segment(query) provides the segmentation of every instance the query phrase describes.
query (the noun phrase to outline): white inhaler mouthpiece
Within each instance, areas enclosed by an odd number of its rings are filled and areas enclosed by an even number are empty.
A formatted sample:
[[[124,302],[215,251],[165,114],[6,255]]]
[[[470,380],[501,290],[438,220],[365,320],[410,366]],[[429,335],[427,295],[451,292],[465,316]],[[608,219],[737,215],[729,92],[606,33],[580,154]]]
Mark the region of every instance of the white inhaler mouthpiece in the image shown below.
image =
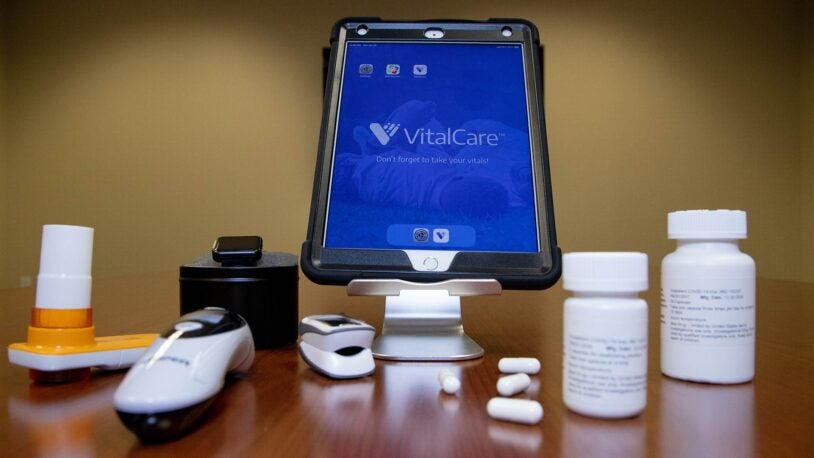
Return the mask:
[[[89,227],[62,225],[43,225],[40,264],[37,286],[35,307],[53,309],[79,309],[90,308],[92,279],[91,274],[94,229]]]

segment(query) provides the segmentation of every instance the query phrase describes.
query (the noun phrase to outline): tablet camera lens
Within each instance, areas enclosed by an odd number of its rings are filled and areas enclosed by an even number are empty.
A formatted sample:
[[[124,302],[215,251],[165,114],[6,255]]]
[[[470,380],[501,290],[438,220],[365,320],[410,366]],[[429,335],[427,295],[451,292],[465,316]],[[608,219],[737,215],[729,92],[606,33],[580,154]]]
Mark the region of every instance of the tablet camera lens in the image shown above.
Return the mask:
[[[356,29],[356,31],[358,35],[363,36],[367,34],[368,32],[368,27],[365,25],[359,25]]]
[[[438,28],[430,28],[425,30],[424,35],[426,38],[435,39],[439,39],[443,37],[444,36],[444,32],[442,29]]]
[[[502,28],[501,33],[504,37],[510,37],[512,34],[513,33],[511,28],[507,26]]]

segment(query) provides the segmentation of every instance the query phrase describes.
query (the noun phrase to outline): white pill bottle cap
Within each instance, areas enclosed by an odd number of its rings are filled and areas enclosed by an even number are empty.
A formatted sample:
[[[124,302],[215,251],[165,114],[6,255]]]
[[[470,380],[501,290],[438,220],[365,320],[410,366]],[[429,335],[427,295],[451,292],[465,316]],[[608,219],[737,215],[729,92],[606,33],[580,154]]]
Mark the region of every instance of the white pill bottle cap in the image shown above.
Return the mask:
[[[35,307],[51,309],[77,309],[90,308],[92,278],[91,273],[94,229],[89,227],[62,225],[43,225],[40,263],[37,286]]]
[[[668,239],[745,239],[747,235],[747,219],[746,212],[739,210],[687,210],[668,213]]]
[[[579,252],[577,253],[568,253],[563,256],[563,271],[562,275],[564,289],[577,292],[638,292],[648,290],[648,259],[646,253],[632,252]]]

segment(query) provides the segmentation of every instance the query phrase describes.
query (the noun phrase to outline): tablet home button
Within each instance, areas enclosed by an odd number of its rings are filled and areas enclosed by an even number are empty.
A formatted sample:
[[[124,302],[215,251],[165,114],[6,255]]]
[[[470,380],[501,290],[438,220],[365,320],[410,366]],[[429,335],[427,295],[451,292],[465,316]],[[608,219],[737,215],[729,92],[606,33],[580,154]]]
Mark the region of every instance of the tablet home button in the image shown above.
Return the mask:
[[[439,264],[438,260],[434,257],[428,257],[424,259],[423,264],[424,268],[428,270],[432,271],[437,269]]]

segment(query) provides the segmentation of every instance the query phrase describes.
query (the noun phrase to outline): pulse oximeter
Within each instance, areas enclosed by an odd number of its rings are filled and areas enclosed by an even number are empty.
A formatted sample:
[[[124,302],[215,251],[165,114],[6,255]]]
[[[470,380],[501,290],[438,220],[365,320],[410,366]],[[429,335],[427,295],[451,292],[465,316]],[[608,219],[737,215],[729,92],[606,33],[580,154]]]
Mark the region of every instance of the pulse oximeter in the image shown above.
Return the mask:
[[[358,378],[373,374],[375,367],[371,347],[375,334],[375,328],[367,323],[339,314],[309,316],[302,319],[299,328],[300,339],[299,344],[300,353],[304,361],[313,369],[319,373],[331,378],[339,379]]]

